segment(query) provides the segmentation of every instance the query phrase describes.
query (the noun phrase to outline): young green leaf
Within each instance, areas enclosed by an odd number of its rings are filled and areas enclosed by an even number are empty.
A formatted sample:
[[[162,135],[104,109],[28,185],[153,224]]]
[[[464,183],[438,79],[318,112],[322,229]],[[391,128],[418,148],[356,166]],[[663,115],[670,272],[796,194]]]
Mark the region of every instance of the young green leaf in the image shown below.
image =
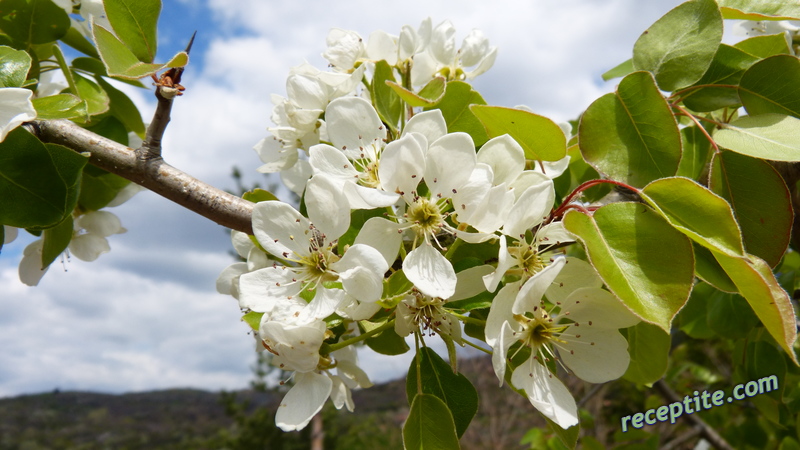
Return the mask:
[[[415,107],[432,107],[437,105],[443,97],[445,92],[446,81],[444,77],[435,77],[417,93],[406,89],[400,85],[392,81],[386,81],[386,84],[394,90],[400,97],[404,101],[410,106]]]
[[[0,0],[0,30],[12,38],[25,44],[29,50],[31,45],[42,44],[56,41],[65,35],[70,27],[70,20],[65,11],[51,0]]]
[[[776,341],[790,356],[793,361],[798,365],[798,360],[793,348],[797,337],[795,312],[790,297],[780,285],[766,262],[756,256],[750,255],[743,258],[728,256],[714,251],[714,256],[736,285],[740,293],[748,302],[769,333]]]
[[[758,319],[753,312],[751,307],[743,297],[737,294],[724,293],[717,291],[707,297],[707,322],[709,327],[718,335],[728,339],[740,339],[745,338],[752,328],[758,324]]]
[[[654,74],[658,86],[665,91],[674,91],[680,88],[692,85],[700,79],[709,67],[722,39],[723,29],[723,20],[715,0],[692,0],[679,5],[657,21],[640,36],[633,48],[633,63],[636,70],[645,70]]]
[[[88,165],[84,168],[79,199],[79,204],[83,209],[95,211],[100,209],[109,204],[124,187],[128,185],[130,181],[119,176],[105,171],[94,166]]]
[[[412,361],[407,375],[406,390],[409,403],[415,402],[418,397],[417,392],[417,360],[419,360],[423,394],[429,394],[442,400],[452,414],[458,436],[463,435],[472,419],[477,412],[478,406],[478,396],[477,392],[470,382],[464,375],[455,373],[447,362],[442,359],[437,353],[428,347],[422,347]]]
[[[76,96],[72,94],[59,94],[50,96],[32,99],[32,103],[37,112],[37,118],[46,120],[51,119],[67,119],[80,118],[85,120],[88,114],[87,107],[87,103]]]
[[[772,20],[789,19],[800,20],[800,6],[795,2],[788,2],[769,0],[718,0],[724,19],[751,20],[760,20],[767,19]]]
[[[43,269],[47,267],[60,255],[66,250],[73,236],[74,230],[73,218],[69,216],[63,221],[54,227],[44,230],[44,239],[42,255],[42,263],[41,268]]]
[[[721,124],[721,128],[714,131],[713,137],[718,145],[738,153],[762,159],[781,161],[800,161],[800,120],[794,117],[771,113],[754,116],[745,116],[726,124]]]
[[[82,100],[86,101],[87,107],[87,114],[91,116],[102,114],[109,110],[110,100],[106,92],[94,81],[74,73],[74,79],[77,90],[77,94]]]
[[[71,214],[77,201],[78,191],[77,187],[80,182],[82,170],[88,158],[64,147],[53,144],[44,145],[34,136],[22,128],[17,128],[8,134],[6,138],[0,145],[0,223],[20,228],[45,228],[58,224],[66,217]]]
[[[179,52],[166,64],[152,64],[140,62],[132,51],[112,33],[101,26],[94,24],[92,28],[93,36],[103,62],[109,76],[127,79],[138,79],[154,73],[164,68],[179,67],[185,66],[188,62],[188,55],[184,52]]]
[[[625,76],[635,71],[633,64],[633,60],[629,59],[621,63],[603,74],[602,78],[605,82],[615,78],[620,78]]]
[[[694,277],[694,264],[691,242],[656,213],[647,206],[634,203],[614,203],[598,208],[591,217],[576,211],[567,212],[563,221],[565,228],[578,237],[585,247],[590,260],[609,289],[639,318],[669,331],[673,319],[688,299]]]
[[[656,179],[674,175],[678,168],[681,157],[681,138],[677,123],[666,101],[659,92],[651,75],[646,72],[633,72],[620,82],[616,93],[604,95],[590,105],[581,118],[578,133],[579,146],[585,160],[600,172],[615,180],[640,187]]]
[[[135,133],[141,138],[145,138],[145,127],[140,113],[137,107],[129,97],[121,91],[117,89],[107,82],[100,76],[96,76],[95,79],[106,93],[110,101],[110,112],[125,125],[126,129]]]
[[[508,134],[524,149],[526,159],[548,161],[556,161],[562,159],[566,154],[566,138],[563,131],[555,122],[541,115],[519,109],[494,106],[472,105],[469,110],[478,118],[485,128],[489,138],[492,138]]]
[[[757,58],[765,58],[780,54],[793,54],[788,44],[785,33],[777,33],[777,34],[758,36],[754,36],[734,44],[734,47],[743,51]]]
[[[707,86],[691,90],[683,96],[683,103],[693,111],[702,112],[714,111],[726,107],[738,107],[741,103],[736,87],[745,71],[759,59],[737,48],[721,44],[708,70],[694,86]]]
[[[800,92],[797,88],[800,83],[800,59],[791,55],[776,55],[758,62],[748,69],[742,76],[738,91],[743,105],[750,115],[757,115],[771,113],[800,117]]]
[[[377,353],[387,355],[397,355],[405,353],[410,349],[404,338],[398,335],[395,331],[394,327],[389,328],[365,340],[367,346]],[[366,333],[384,324],[389,317],[386,317],[377,322],[362,321],[358,322]]]
[[[705,171],[711,155],[711,145],[706,136],[698,126],[691,126],[681,129],[681,133],[683,152],[676,176],[681,176],[693,179],[698,180]]]
[[[403,429],[403,441],[405,450],[448,450],[459,449],[460,445],[451,414],[446,404],[435,396],[427,394],[418,394],[414,399]]]
[[[623,377],[628,380],[649,386],[662,378],[667,369],[670,349],[671,339],[669,333],[658,327],[645,322],[641,322],[635,326],[621,330],[627,339],[631,360],[627,370]]]
[[[695,257],[695,266],[696,276],[718,290],[727,293],[735,293],[739,292],[734,283],[719,264],[711,251],[705,247],[693,242],[694,253]]]
[[[23,85],[31,66],[31,58],[25,51],[17,50],[7,46],[0,46],[0,88],[5,87],[19,87]]]
[[[152,63],[156,55],[157,49],[157,23],[161,8],[161,0],[105,0],[104,5],[107,16],[116,34],[138,60],[144,63]]]
[[[483,125],[473,113],[470,109],[470,105],[486,105],[485,101],[477,91],[473,90],[471,86],[467,83],[459,81],[447,82],[445,94],[437,106],[441,111],[446,121],[448,133],[452,133],[461,131],[470,134],[476,147],[479,147],[489,139]]]
[[[736,257],[743,257],[745,253],[739,228],[729,204],[722,198],[696,182],[687,178],[675,177],[655,181],[646,186],[640,193],[643,199],[649,204],[675,228],[696,242],[710,249]]]
[[[793,219],[790,193],[782,177],[770,164],[762,160],[726,151],[714,157],[709,180],[709,188],[730,203],[738,220],[746,251],[763,259],[773,268],[779,263],[789,244]]]
[[[391,130],[396,131],[403,109],[401,98],[398,95],[387,83],[394,82],[393,70],[385,60],[376,62],[372,83],[370,87],[370,91],[373,103],[382,121],[389,126]]]

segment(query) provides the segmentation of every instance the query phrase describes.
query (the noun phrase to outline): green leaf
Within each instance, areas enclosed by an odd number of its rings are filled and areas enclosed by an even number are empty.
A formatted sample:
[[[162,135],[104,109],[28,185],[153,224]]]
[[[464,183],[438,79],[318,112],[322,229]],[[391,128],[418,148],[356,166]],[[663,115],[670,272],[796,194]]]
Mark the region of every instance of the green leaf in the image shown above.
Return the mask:
[[[719,0],[719,4],[725,19],[750,20],[756,21],[765,19],[772,20],[791,19],[800,20],[800,6],[795,2],[788,1],[762,0]]]
[[[94,166],[87,165],[84,169],[81,186],[80,195],[78,202],[83,209],[96,211],[104,207],[115,198],[120,191],[130,183],[130,181],[119,176],[105,171]]]
[[[20,228],[45,228],[56,225],[73,212],[77,199],[77,188],[83,168],[88,158],[63,147],[53,144],[44,145],[38,139],[22,128],[17,128],[8,134],[6,138],[0,145],[0,223]]]
[[[157,23],[161,9],[161,0],[104,0],[105,11],[109,21],[116,34],[138,60],[144,63],[153,63],[157,50]]]
[[[723,29],[722,17],[715,0],[692,0],[679,5],[657,21],[639,37],[633,48],[633,65],[638,70],[645,70],[653,73],[659,87],[665,91],[674,91],[680,88],[692,85],[700,79],[709,67],[722,39]]]
[[[741,296],[737,294],[724,293],[718,291],[707,297],[707,324],[716,334],[727,339],[740,339],[745,338],[752,328],[758,324],[758,319],[755,315],[745,299]]]
[[[111,85],[100,77],[96,75],[95,79],[106,93],[110,101],[110,110],[111,114],[122,122],[127,130],[134,132],[141,138],[145,138],[145,127],[140,113],[138,109],[131,99],[125,94]]]
[[[559,441],[550,441],[556,444],[560,442],[564,447],[555,447],[551,444],[548,448],[556,448],[560,449],[564,448],[569,449],[574,449],[577,444],[577,440],[580,434],[580,425],[573,426],[565,430],[547,417],[542,416],[559,439]]]
[[[716,129],[712,136],[718,145],[738,153],[763,159],[782,161],[800,161],[800,119],[779,114],[761,114],[756,116],[745,116],[726,124],[721,124],[722,129]]]
[[[735,47],[757,58],[761,59],[780,54],[792,54],[789,44],[784,33],[770,35],[756,36],[743,40],[733,45]]]
[[[751,116],[769,113],[773,113],[800,117],[800,90],[796,89],[800,82],[800,59],[791,55],[776,55],[758,62],[748,69],[742,76],[739,87],[739,96],[744,107]]]
[[[46,268],[60,255],[66,250],[73,236],[74,230],[73,220],[71,216],[67,216],[67,218],[59,224],[54,227],[44,230],[44,238],[42,254],[42,269]]]
[[[680,129],[681,135],[683,152],[676,175],[698,180],[705,171],[711,155],[711,145],[709,140],[703,132],[698,126],[691,126]]]
[[[448,409],[452,412],[452,416],[458,436],[462,436],[478,409],[478,396],[477,392],[468,379],[462,374],[455,374],[449,364],[441,358],[438,354],[428,347],[422,347],[410,364],[406,384],[406,390],[409,403],[415,402],[419,395],[415,396],[417,392],[417,360],[420,365],[423,395],[430,394],[444,401]]]
[[[627,380],[650,386],[657,381],[662,378],[667,369],[671,340],[669,333],[659,327],[643,322],[641,322],[635,326],[622,330],[628,341],[629,352],[631,360],[627,370],[623,376]]]
[[[740,293],[748,302],[769,333],[790,356],[794,362],[798,364],[797,357],[792,347],[797,337],[795,313],[790,296],[783,290],[766,262],[756,256],[750,255],[744,258],[731,257],[714,251],[714,256],[736,285]]]
[[[123,124],[114,116],[107,115],[98,121],[92,122],[91,126],[85,126],[85,128],[95,133],[114,141],[127,146],[128,144],[128,133]]]
[[[485,105],[486,103],[479,93],[473,90],[469,84],[461,81],[455,81],[447,83],[445,93],[442,99],[437,106],[441,111],[447,124],[448,133],[463,132],[470,134],[476,147],[483,145],[488,139],[487,133],[482,124],[470,109],[470,105]]]
[[[620,83],[616,93],[606,94],[591,104],[581,118],[578,133],[579,145],[585,160],[599,171],[618,181],[640,187],[655,179],[674,175],[678,168],[681,157],[681,138],[677,123],[666,100],[661,95],[650,74],[646,72],[635,72],[625,77]]]
[[[585,247],[590,260],[609,289],[635,314],[643,320],[669,331],[673,319],[688,299],[694,277],[694,265],[691,242],[647,206],[634,203],[613,203],[597,209],[591,217],[576,211],[567,212],[563,221],[565,228],[578,237]]]
[[[75,84],[78,91],[77,95],[87,103],[87,113],[91,116],[102,114],[109,110],[110,100],[104,89],[94,81],[79,75],[75,74],[74,77]],[[67,90],[61,91],[66,92]]]
[[[736,87],[745,71],[756,62],[758,58],[734,47],[721,44],[708,70],[696,84],[696,86],[709,86],[690,90],[683,98],[684,104],[695,112],[706,112],[728,107],[738,107],[741,103]]]
[[[403,428],[403,442],[405,450],[446,450],[459,449],[460,445],[451,414],[446,404],[434,395],[421,394],[416,396],[411,404],[411,408]]]
[[[711,251],[695,242],[693,243],[695,259],[695,266],[696,276],[718,290],[729,293],[734,293],[738,292],[736,286],[724,270],[719,264]]]
[[[709,326],[707,319],[707,309],[708,297],[715,292],[714,286],[701,282],[695,285],[690,296],[689,300],[678,316],[679,329],[694,339],[707,339],[713,337],[715,334]]]
[[[404,338],[398,335],[395,331],[393,326],[365,340],[367,346],[377,353],[392,356],[406,353],[410,349]],[[382,321],[378,322],[360,321],[359,323],[365,331],[363,332],[368,332],[384,324],[389,317],[385,317]]]
[[[109,76],[127,79],[138,79],[147,76],[167,67],[182,67],[188,63],[188,55],[184,52],[179,52],[166,64],[151,64],[140,62],[134,53],[130,50],[115,36],[109,31],[95,23],[92,29],[94,38],[102,60]]]
[[[745,249],[749,253],[764,259],[771,267],[775,267],[781,260],[789,244],[793,219],[792,206],[790,193],[781,175],[766,161],[726,151],[714,157],[708,187],[730,203],[740,226]]]
[[[5,87],[21,87],[24,83],[31,66],[31,58],[26,51],[16,50],[7,46],[0,46],[0,88]]]
[[[63,9],[50,0],[0,0],[0,29],[12,38],[26,44],[27,48],[35,44],[42,44],[56,41],[65,35],[70,27],[70,19]]]
[[[491,106],[474,105],[469,108],[483,125],[489,138],[493,138],[507,134],[517,141],[524,150],[526,159],[548,161],[556,161],[566,157],[566,137],[560,127],[550,119],[540,115],[519,109]]]
[[[243,316],[242,319],[248,326],[255,331],[259,331],[261,319],[264,313],[252,311],[250,311]]]
[[[431,107],[435,106],[441,101],[444,96],[445,91],[446,81],[444,77],[436,77],[429,82],[417,93],[411,91],[392,81],[387,81],[386,84],[396,92],[400,97],[404,101],[410,106],[415,107]]]
[[[370,90],[372,101],[382,121],[387,124],[392,131],[397,131],[399,122],[403,111],[403,107],[401,99],[398,95],[387,83],[394,82],[393,68],[384,60],[380,60],[375,65],[373,78]]]
[[[87,103],[76,96],[72,94],[60,94],[51,96],[32,99],[32,103],[37,112],[37,119],[59,119],[86,118],[88,113],[87,108]]]
[[[617,78],[623,77],[635,71],[632,58],[621,63],[603,74],[601,78],[605,81],[608,81],[612,79]]]
[[[245,200],[255,203],[266,201],[275,201],[279,200],[275,195],[268,191],[258,188],[244,193],[242,197]]]
[[[641,197],[669,222],[675,228],[704,247],[733,256],[741,257],[745,255],[740,231],[730,206],[725,200],[694,181],[686,178],[675,177],[658,180],[651,183],[641,191]]]

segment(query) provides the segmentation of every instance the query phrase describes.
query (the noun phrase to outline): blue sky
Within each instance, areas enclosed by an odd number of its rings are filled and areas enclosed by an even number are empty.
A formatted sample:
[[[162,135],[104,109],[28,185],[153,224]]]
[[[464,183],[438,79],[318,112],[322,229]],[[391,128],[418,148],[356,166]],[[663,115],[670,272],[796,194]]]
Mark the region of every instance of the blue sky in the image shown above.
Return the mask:
[[[194,29],[199,32],[183,82],[188,91],[176,101],[164,144],[166,161],[221,189],[234,189],[230,168],[238,165],[248,183],[264,179],[254,170],[261,164],[251,147],[266,135],[271,110],[270,93],[285,94],[285,78],[290,68],[306,61],[324,70],[325,37],[331,26],[356,30],[365,38],[378,28],[396,35],[405,23],[415,27],[429,15],[435,25],[446,19],[453,21],[459,42],[472,28],[480,28],[500,51],[494,68],[473,83],[490,104],[513,106],[523,104],[558,121],[573,119],[595,99],[615,86],[601,81],[600,74],[630,57],[635,38],[652,22],[678,4],[679,0],[551,0],[507,2],[462,1],[450,12],[443,2],[415,1],[380,3],[374,1],[306,2],[199,0],[166,0],[159,28],[159,58],[164,60],[184,47]],[[25,235],[3,249],[0,265],[0,397],[59,389],[124,392],[175,387],[243,389],[250,380],[254,346],[234,299],[215,293],[216,276],[231,262],[229,236],[224,229],[149,192],[142,192],[125,204],[110,210],[118,215],[129,232],[109,238],[112,250],[91,264],[76,260],[55,263],[37,288],[26,287],[18,281],[16,269],[22,249],[34,238]],[[411,357],[381,359],[364,352],[360,359],[370,375],[379,381],[402,376]],[[152,92],[125,88],[148,119],[154,108]]]

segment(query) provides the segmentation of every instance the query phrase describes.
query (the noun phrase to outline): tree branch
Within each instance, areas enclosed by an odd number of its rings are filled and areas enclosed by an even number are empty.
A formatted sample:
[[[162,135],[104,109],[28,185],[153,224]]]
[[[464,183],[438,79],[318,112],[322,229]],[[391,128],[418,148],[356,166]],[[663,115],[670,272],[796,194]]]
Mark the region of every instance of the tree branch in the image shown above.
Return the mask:
[[[90,163],[109,172],[116,174],[149,189],[166,198],[223,226],[253,235],[251,220],[253,203],[206,184],[166,163],[162,158],[137,158],[135,150],[93,133],[67,120],[38,120],[31,123],[33,133],[43,142],[59,144],[81,153],[86,152],[90,153]]]

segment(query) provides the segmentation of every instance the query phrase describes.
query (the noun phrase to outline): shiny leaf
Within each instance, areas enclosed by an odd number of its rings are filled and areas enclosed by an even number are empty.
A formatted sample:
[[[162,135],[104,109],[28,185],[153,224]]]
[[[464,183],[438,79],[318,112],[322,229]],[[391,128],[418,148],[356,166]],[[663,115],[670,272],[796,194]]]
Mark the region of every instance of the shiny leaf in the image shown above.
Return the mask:
[[[800,161],[800,119],[790,116],[769,113],[752,116],[745,116],[726,124],[722,124],[722,128],[714,131],[713,137],[718,145],[738,153],[762,159],[781,161]]]
[[[563,131],[555,122],[541,115],[519,109],[494,106],[472,105],[470,109],[485,127],[489,138],[497,137],[506,134],[510,135],[524,150],[526,159],[548,161],[557,161],[566,156],[566,138]]]

